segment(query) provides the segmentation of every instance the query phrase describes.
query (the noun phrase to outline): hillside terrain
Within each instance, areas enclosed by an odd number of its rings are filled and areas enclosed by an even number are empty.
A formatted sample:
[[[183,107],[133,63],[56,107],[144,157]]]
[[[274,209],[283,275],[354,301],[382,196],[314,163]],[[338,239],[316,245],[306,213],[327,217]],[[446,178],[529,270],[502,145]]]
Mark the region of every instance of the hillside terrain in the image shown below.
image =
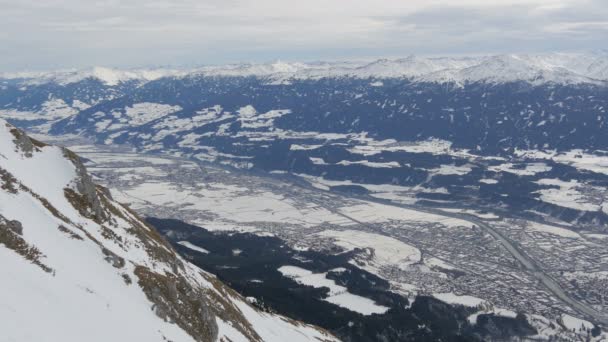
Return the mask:
[[[94,183],[77,155],[66,149],[49,145],[30,138],[21,131],[1,120],[0,125],[0,255],[5,272],[1,301],[0,320],[12,323],[3,327],[2,336],[6,341],[32,341],[51,340],[74,341],[136,341],[281,341],[285,339],[307,341],[329,341],[335,339],[321,330],[278,316],[260,312],[215,277],[184,260],[159,234],[129,209],[113,200],[108,190]]]

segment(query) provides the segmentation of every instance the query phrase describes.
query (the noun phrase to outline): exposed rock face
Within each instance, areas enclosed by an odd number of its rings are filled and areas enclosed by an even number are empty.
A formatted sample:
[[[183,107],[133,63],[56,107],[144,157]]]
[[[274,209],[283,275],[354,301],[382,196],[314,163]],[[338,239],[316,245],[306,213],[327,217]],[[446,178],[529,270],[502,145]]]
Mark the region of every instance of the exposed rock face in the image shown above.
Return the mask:
[[[14,233],[21,236],[23,233],[23,229],[22,224],[18,221],[12,220],[14,221],[7,221],[6,224],[6,228],[10,230]]]
[[[0,167],[0,188],[11,193],[15,193],[17,192],[16,183],[17,185],[17,180],[7,171]]]
[[[35,147],[29,137],[21,131],[13,127],[14,128],[10,128],[10,132],[15,136],[14,142],[16,149],[22,151],[27,157],[31,157],[33,151],[34,151]],[[10,127],[7,123],[6,126]]]
[[[217,340],[218,334],[218,327],[215,318],[215,316],[209,308],[205,300],[205,293],[193,288],[182,278],[171,274],[165,275],[155,273],[144,267],[138,267],[135,272],[138,277],[140,285],[150,300],[154,303],[153,310],[160,317],[166,321],[174,322],[184,329],[199,341],[213,341]]]
[[[106,220],[107,216],[103,209],[98,193],[98,186],[94,184],[84,165],[78,156],[68,149],[63,149],[65,156],[72,161],[76,169],[77,178],[74,181],[76,189],[80,195],[82,204],[89,210],[89,214],[98,222],[102,222]],[[109,191],[105,191],[103,195],[112,199]]]

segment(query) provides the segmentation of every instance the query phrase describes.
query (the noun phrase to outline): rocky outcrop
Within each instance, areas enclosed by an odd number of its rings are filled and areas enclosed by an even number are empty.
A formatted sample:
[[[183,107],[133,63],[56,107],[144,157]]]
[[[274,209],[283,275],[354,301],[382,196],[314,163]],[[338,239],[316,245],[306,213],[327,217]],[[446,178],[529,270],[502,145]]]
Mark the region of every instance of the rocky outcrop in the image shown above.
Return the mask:
[[[158,316],[166,321],[173,322],[185,330],[199,342],[216,341],[218,334],[218,327],[215,318],[206,301],[207,296],[204,291],[192,287],[184,278],[171,274],[164,275],[156,273],[145,267],[137,267],[135,273],[139,279],[138,283],[142,288],[150,300],[154,303],[153,310]]]
[[[0,215],[0,245],[3,245],[7,248],[12,250],[43,270],[48,273],[53,272],[53,269],[42,262],[44,255],[39,249],[26,241],[23,237],[23,226],[19,221],[6,219],[4,216]]]
[[[74,180],[73,185],[76,190],[68,188],[65,189],[66,196],[72,203],[83,215],[91,218],[100,223],[105,221],[108,219],[108,215],[104,210],[98,192],[98,187],[93,181],[86,168],[78,156],[68,149],[64,148],[64,155],[74,164],[77,176]],[[110,191],[106,191],[103,195],[111,199]]]
[[[35,149],[35,146],[30,138],[26,134],[19,130],[13,127],[6,124],[10,128],[10,132],[12,133],[15,138],[13,142],[14,142],[15,148],[20,151],[26,156],[31,157],[31,156]]]

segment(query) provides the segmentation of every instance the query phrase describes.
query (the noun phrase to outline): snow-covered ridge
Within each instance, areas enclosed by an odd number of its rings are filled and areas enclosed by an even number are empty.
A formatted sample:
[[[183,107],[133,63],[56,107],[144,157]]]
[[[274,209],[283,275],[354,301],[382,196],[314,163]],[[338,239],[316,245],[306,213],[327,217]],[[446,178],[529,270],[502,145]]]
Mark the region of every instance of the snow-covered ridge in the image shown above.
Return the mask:
[[[45,144],[30,138],[21,131],[0,119],[0,263],[3,269],[2,288],[0,292],[0,321],[11,323],[3,327],[2,338],[7,341],[198,341],[335,341],[333,337],[321,330],[280,316],[260,312],[213,276],[200,270],[180,257],[161,236],[126,207],[116,202],[107,190],[94,184],[77,155],[66,149]]]
[[[470,82],[502,83],[523,81],[535,84],[551,83],[562,84],[581,84],[585,83],[600,84],[608,79],[605,74],[608,64],[604,70],[592,70],[588,68],[577,68],[572,62],[573,56],[563,55],[559,58],[555,55],[536,56],[528,55],[500,55],[480,59],[478,63],[462,68],[448,68],[420,76],[416,80],[442,83],[451,82],[459,84]],[[596,60],[588,55],[580,55],[580,65],[591,65]]]
[[[506,82],[523,81],[535,84],[551,83],[564,84],[605,84],[608,80],[608,53],[602,52],[586,53],[511,54],[475,57],[428,57],[412,56],[396,59],[381,59],[370,62],[353,61],[304,63],[279,61],[259,64],[251,63],[216,66],[208,66],[186,69],[167,69],[163,68],[122,70],[97,67],[88,69],[47,72],[0,73],[0,79],[16,79],[28,84],[40,84],[52,82],[63,84],[69,84],[88,78],[98,79],[107,85],[112,86],[129,81],[148,82],[164,77],[218,76],[246,77],[251,76],[268,78],[271,84],[288,84],[291,79],[309,79],[350,77],[355,78],[404,78],[419,82],[453,83],[460,84],[472,82],[502,83]]]
[[[124,82],[133,81],[146,82],[169,76],[177,76],[186,74],[186,72],[181,70],[160,68],[150,69],[139,69],[123,70],[96,66],[85,69],[76,69],[62,70],[43,72],[20,72],[0,73],[0,79],[6,79],[21,80],[23,85],[37,85],[49,83],[54,83],[64,85],[75,83],[87,79],[95,79],[109,86],[115,86]]]

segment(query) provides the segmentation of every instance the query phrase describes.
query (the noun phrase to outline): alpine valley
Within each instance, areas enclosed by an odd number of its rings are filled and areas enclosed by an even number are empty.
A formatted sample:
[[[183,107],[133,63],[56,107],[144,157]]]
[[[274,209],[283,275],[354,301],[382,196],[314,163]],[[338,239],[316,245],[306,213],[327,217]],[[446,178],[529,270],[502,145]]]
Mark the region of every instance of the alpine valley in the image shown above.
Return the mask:
[[[607,341],[608,321],[608,52],[460,57],[418,57],[364,61],[262,64],[121,70],[98,67],[92,69],[0,74],[0,255],[6,276],[0,297],[0,319],[37,328],[2,331],[8,341],[91,340],[91,330],[97,340],[168,341],[492,341],[496,340]]]

